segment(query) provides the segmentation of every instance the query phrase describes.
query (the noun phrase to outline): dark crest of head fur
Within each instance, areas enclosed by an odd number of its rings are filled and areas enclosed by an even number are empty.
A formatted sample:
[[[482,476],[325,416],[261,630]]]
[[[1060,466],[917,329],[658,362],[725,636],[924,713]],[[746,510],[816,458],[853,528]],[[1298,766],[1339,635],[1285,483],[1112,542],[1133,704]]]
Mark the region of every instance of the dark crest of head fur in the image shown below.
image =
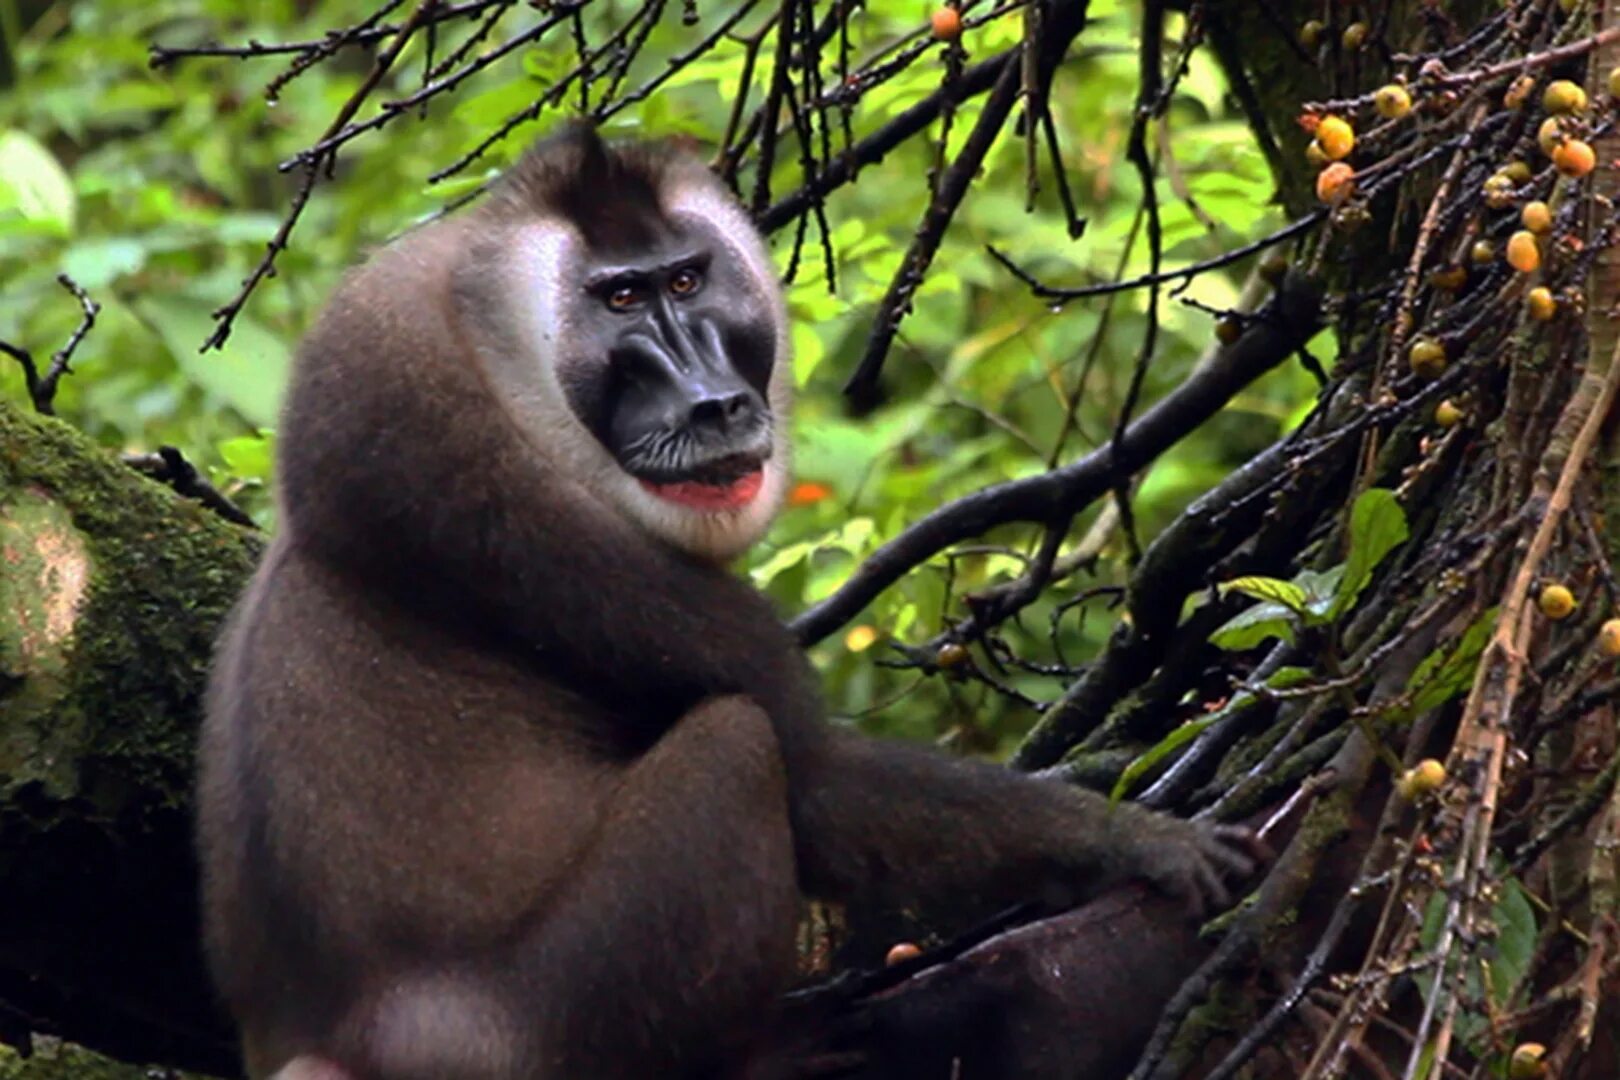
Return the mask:
[[[680,153],[675,147],[661,142],[606,143],[590,122],[574,121],[534,146],[503,179],[496,198],[510,210],[556,215],[573,223],[589,248],[599,251],[622,251],[643,248],[668,227],[660,208],[660,185]]]

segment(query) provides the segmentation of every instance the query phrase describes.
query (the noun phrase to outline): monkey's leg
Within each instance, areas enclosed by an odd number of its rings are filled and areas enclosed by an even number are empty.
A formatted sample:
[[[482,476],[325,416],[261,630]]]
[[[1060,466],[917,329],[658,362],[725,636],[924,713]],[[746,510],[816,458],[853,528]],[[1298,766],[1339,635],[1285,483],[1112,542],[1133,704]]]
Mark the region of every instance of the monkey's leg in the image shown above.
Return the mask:
[[[710,700],[694,709],[615,779],[587,852],[532,914],[532,923],[486,953],[458,959],[450,969],[408,974],[350,1017],[333,1058],[348,1062],[363,1080],[571,1080],[693,1076],[738,1055],[791,974],[798,897],[784,771],[770,722],[752,702],[736,697]]]
[[[747,698],[711,698],[688,713],[624,774],[589,854],[522,950],[521,962],[535,980],[543,1012],[542,1037],[549,1064],[567,1064],[558,1076],[688,1076],[736,1053],[791,976],[798,896],[785,773],[770,720]]]

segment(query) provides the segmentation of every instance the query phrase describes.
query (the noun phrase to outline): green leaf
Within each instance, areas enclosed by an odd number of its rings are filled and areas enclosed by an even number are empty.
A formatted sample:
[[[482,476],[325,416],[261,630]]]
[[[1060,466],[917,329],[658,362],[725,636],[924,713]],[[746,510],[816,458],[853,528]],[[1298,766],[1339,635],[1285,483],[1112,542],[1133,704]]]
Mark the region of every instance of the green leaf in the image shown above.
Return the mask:
[[[1405,690],[1410,699],[1405,711],[1405,717],[1410,719],[1438,707],[1466,689],[1472,684],[1477,663],[1488,641],[1497,618],[1497,608],[1493,607],[1482,613],[1450,646],[1437,649],[1422,660],[1409,677]]]
[[[1157,744],[1133,760],[1122,772],[1110,792],[1110,800],[1117,803],[1127,793],[1137,780],[1170,754],[1203,732],[1217,718],[1213,715],[1188,721],[1176,728]]]
[[[180,295],[149,295],[133,304],[140,315],[157,332],[187,379],[230,406],[251,424],[261,427],[274,427],[282,390],[285,386],[290,365],[290,350],[277,336],[243,313],[236,317],[230,337],[222,350],[199,353],[199,348],[213,330],[212,303],[194,296]]]
[[[0,220],[13,215],[31,223],[42,224],[55,233],[68,236],[73,230],[76,208],[76,198],[71,178],[45,146],[28,133],[13,129],[0,131]]]
[[[1253,705],[1259,700],[1255,694],[1247,690],[1236,692],[1221,708],[1206,716],[1183,723],[1157,744],[1132,761],[1121,774],[1110,793],[1110,800],[1116,802],[1123,797],[1139,778],[1165,757],[1195,737],[1212,724]],[[1286,665],[1277,669],[1264,683],[1268,688],[1279,689],[1309,681],[1313,672],[1300,666]]]
[[[1306,593],[1305,620],[1308,625],[1319,625],[1331,621],[1335,598],[1346,571],[1346,565],[1340,564],[1323,571],[1303,570],[1292,580]]]
[[[1210,642],[1219,648],[1230,651],[1244,651],[1255,647],[1270,638],[1275,637],[1291,644],[1295,641],[1295,624],[1297,616],[1289,608],[1277,603],[1266,602],[1247,609],[1229,620],[1209,635]]]
[[[1374,569],[1390,551],[1408,538],[1409,530],[1406,515],[1392,490],[1374,488],[1363,492],[1356,500],[1352,508],[1350,526],[1350,550],[1343,579],[1328,617],[1335,619],[1353,607],[1361,592],[1371,580]]]
[[[1533,955],[1538,931],[1534,909],[1521,883],[1515,877],[1507,876],[1500,879],[1490,921],[1498,928],[1495,938],[1487,944],[1483,953],[1490,972],[1489,998],[1493,1007],[1499,1010],[1505,1007],[1527,971]],[[1438,942],[1448,901],[1445,890],[1436,890],[1429,898],[1420,935],[1420,945],[1425,951],[1434,949]],[[1489,1049],[1484,1040],[1489,1031],[1487,1018],[1474,1011],[1464,1011],[1458,1016],[1457,1035],[1477,1054]],[[1464,961],[1464,1000],[1478,1000],[1481,996],[1480,964]],[[1414,975],[1426,998],[1432,991],[1436,972],[1431,968]]]
[[[1277,603],[1297,614],[1303,614],[1307,612],[1308,595],[1305,589],[1293,582],[1265,576],[1245,576],[1228,581],[1218,586],[1218,594],[1223,597],[1235,592],[1260,600]]]
[[[1493,911],[1493,920],[1499,929],[1495,942],[1495,956],[1491,963],[1491,998],[1498,1008],[1506,1008],[1515,990],[1528,971],[1537,939],[1537,923],[1534,909],[1522,884],[1515,877],[1508,877],[1501,884],[1498,900]]]

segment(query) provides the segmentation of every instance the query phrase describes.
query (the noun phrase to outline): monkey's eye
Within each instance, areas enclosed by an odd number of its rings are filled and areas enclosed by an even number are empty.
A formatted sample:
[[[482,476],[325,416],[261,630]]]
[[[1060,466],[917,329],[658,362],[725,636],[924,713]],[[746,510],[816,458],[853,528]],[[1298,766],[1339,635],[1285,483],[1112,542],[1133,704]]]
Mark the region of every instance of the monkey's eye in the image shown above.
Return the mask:
[[[643,289],[637,285],[629,284],[621,284],[610,289],[606,295],[606,304],[612,311],[623,312],[631,310],[640,304],[643,299]]]
[[[701,288],[703,281],[700,271],[691,267],[678,270],[672,276],[669,283],[669,291],[678,298],[693,295]]]

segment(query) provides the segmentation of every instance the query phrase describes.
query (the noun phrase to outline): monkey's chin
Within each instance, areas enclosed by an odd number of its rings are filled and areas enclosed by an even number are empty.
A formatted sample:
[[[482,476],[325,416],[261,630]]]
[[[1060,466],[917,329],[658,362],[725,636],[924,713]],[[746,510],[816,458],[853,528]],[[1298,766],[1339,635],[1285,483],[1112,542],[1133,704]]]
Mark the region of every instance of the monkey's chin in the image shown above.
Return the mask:
[[[751,505],[761,492],[764,480],[764,469],[757,469],[728,483],[722,484],[708,484],[690,481],[661,484],[640,480],[643,488],[659,498],[693,510],[716,513],[741,511]]]

